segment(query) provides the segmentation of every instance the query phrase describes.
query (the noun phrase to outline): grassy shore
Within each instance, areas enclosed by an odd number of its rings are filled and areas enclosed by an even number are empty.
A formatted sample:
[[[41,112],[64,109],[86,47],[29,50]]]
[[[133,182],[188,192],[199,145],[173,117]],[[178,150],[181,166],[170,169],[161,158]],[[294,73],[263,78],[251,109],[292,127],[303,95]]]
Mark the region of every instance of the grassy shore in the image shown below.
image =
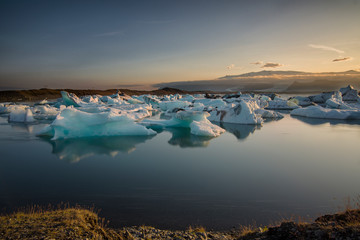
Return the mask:
[[[0,216],[0,239],[105,239],[213,239],[301,239],[360,239],[360,209],[349,209],[343,212],[331,215],[325,215],[318,218],[313,223],[285,221],[276,226],[269,226],[261,228],[253,226],[242,226],[237,229],[226,232],[210,232],[203,228],[189,228],[184,231],[161,230],[147,226],[143,226],[127,227],[119,229],[114,229],[106,227],[105,220],[98,217],[98,215],[92,210],[80,208],[66,208],[55,210],[42,210],[20,211],[8,215]]]

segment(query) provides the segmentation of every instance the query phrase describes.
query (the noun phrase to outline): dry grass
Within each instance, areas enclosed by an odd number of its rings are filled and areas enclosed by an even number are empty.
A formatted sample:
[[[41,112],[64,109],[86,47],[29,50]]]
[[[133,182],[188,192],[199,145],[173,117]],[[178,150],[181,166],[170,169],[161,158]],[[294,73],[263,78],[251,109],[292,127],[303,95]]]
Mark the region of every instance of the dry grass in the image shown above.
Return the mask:
[[[115,232],[105,228],[105,220],[99,217],[94,211],[77,207],[72,208],[51,210],[41,207],[36,206],[8,215],[0,216],[0,239],[122,239],[122,237]]]

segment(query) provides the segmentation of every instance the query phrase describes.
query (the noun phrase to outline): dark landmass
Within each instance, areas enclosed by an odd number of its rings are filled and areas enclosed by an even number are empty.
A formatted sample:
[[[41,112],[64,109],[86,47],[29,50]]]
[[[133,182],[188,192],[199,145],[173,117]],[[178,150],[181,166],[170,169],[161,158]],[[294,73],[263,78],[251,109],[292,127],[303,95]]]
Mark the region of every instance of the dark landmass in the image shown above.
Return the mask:
[[[318,79],[320,80],[316,80],[308,82],[302,82],[296,81],[287,88],[288,93],[289,92],[299,92],[297,93],[305,92],[309,92],[330,91],[334,91],[345,86],[350,85],[355,86],[355,88],[360,88],[360,80],[356,80],[356,79],[352,80],[338,81],[334,81],[323,79]]]
[[[27,90],[16,90],[0,91],[0,102],[7,102],[30,101],[36,101],[46,99],[56,99],[61,97],[60,91],[65,91],[76,94],[77,96],[94,95],[98,94],[101,95],[110,95],[114,94],[119,91],[128,95],[140,95],[145,94],[160,95],[177,94],[175,93],[183,94],[187,94],[206,93],[203,91],[187,91],[171,88],[166,87],[161,89],[149,91],[143,91],[124,89],[95,90],[62,89],[47,89],[47,88]]]
[[[360,71],[349,70],[351,71],[339,72],[327,72],[317,73],[293,71],[267,71],[253,72],[237,75],[228,75],[216,79],[210,80],[186,81],[155,84],[154,87],[169,87],[184,90],[200,90],[204,91],[208,90],[213,91],[229,91],[233,92],[242,91],[250,91],[262,93],[274,92],[275,93],[296,93],[311,92],[334,91],[340,88],[348,85],[352,85],[356,88],[360,88]]]
[[[360,239],[360,209],[347,210],[341,213],[319,217],[312,223],[285,221],[276,226],[266,226],[261,228],[253,226],[240,226],[239,228],[224,232],[208,231],[202,227],[190,227],[185,230],[162,230],[147,226],[142,226],[126,227],[119,229],[108,228],[104,219],[99,218],[95,211],[78,208],[64,208],[66,209],[52,210],[19,211],[10,215],[0,216],[0,238],[5,239],[119,239],[215,239],[236,239],[253,240],[258,239],[262,240],[283,239]]]

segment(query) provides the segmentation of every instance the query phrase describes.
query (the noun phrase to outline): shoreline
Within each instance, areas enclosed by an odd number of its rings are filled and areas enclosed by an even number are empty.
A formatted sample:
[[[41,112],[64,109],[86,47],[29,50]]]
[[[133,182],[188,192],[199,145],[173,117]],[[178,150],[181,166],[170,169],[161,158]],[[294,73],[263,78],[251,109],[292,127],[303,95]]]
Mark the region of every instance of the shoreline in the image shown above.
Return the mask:
[[[290,220],[285,220],[276,225],[259,227],[257,226],[242,226],[226,231],[208,231],[202,227],[190,227],[185,230],[165,230],[159,229],[149,226],[138,226],[118,228],[109,228],[105,219],[99,217],[97,213],[92,209],[86,209],[78,207],[66,207],[62,209],[52,210],[44,210],[35,208],[25,211],[18,211],[11,214],[0,216],[0,239],[125,239],[212,239],[216,240],[225,239],[244,239],[248,240],[257,239],[263,240],[268,239],[360,239],[360,209],[348,209],[342,212],[329,215],[324,215],[311,222],[294,222]]]

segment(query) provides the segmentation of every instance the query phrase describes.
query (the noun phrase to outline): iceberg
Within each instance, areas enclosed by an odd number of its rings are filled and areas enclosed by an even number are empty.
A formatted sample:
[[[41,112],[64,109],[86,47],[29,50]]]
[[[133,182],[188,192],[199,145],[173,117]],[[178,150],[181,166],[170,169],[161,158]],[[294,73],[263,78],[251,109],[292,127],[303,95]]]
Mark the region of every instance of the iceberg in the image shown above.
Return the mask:
[[[156,134],[156,132],[141,125],[134,122],[129,116],[120,114],[113,111],[96,113],[89,113],[81,111],[72,107],[67,108],[62,110],[60,114],[56,118],[48,127],[46,127],[37,134],[39,136],[48,136],[53,138],[51,140],[71,138],[109,136],[143,136]]]
[[[339,92],[340,91],[342,95],[342,100],[345,101],[358,101],[359,99],[359,94],[358,92],[353,86],[349,85],[348,86],[344,88],[340,88]]]
[[[30,109],[29,108],[25,109],[19,108],[10,112],[8,119],[9,122],[26,123],[30,123],[35,121],[33,117],[33,115]]]
[[[20,105],[10,104],[4,103],[6,104],[1,104],[0,107],[0,114],[12,113],[11,112],[13,111],[24,110],[28,108],[30,106],[24,105]]]
[[[196,103],[201,103],[206,106],[208,107],[217,108],[221,108],[226,107],[227,103],[221,99],[209,99],[205,98],[207,99],[197,99],[193,102]]]
[[[351,107],[342,101],[342,96],[340,91],[336,92],[335,92],[333,96],[327,100],[326,101],[325,103],[328,108],[343,109],[352,109],[352,107]]]
[[[79,104],[80,100],[75,94],[69,94],[69,93],[65,91],[61,91],[61,92],[63,103],[67,106],[81,107],[80,106]]]
[[[277,110],[292,110],[300,107],[299,106],[298,104],[299,102],[295,97],[294,99],[290,99],[289,101],[281,99],[280,99],[269,101],[269,105],[264,109]]]
[[[311,118],[334,119],[347,120],[359,120],[360,118],[360,112],[359,110],[351,109],[334,109],[326,108],[319,106],[308,106],[310,107],[296,109],[290,112],[290,115],[297,116],[299,116]]]
[[[237,104],[232,104],[220,110],[215,109],[210,112],[210,117],[208,118],[210,121],[230,123],[247,124],[261,125],[264,122],[261,116],[254,111],[261,108],[258,105],[255,100],[242,100]]]
[[[163,101],[159,103],[160,109],[163,111],[171,111],[177,108],[180,109],[182,109],[191,105],[191,103],[186,101]]]
[[[211,123],[207,118],[210,114],[206,112],[190,111],[178,111],[172,119],[168,120],[154,120],[146,119],[141,123],[148,125],[166,127],[177,127],[190,128],[190,132],[195,135],[200,136],[216,137],[226,131],[218,126]]]
[[[38,119],[42,119],[53,120],[55,119],[57,115],[60,111],[59,109],[48,105],[36,105],[32,110],[34,114],[34,118]]]

